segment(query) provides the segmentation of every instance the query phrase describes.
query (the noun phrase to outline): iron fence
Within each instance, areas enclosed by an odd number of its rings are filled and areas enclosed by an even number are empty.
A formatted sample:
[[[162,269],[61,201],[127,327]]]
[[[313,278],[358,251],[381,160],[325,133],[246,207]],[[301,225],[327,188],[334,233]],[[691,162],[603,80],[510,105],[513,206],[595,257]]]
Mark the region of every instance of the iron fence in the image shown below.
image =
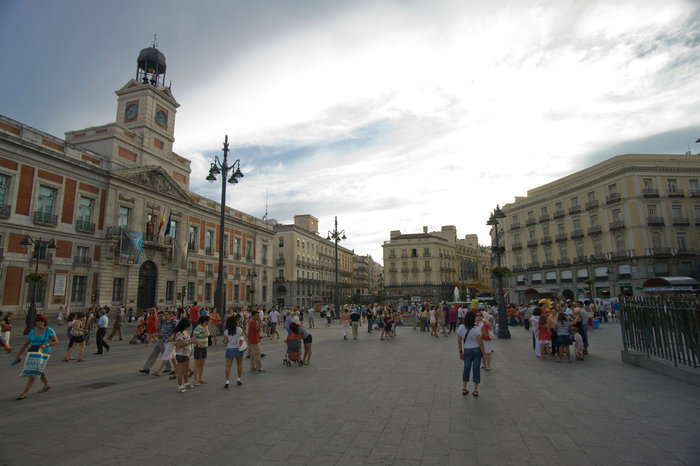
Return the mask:
[[[700,337],[698,326],[700,319],[700,301],[697,296],[667,298],[645,297],[623,298],[621,305],[621,314],[620,318],[624,351],[631,350],[644,353],[648,356],[672,361],[676,368],[679,364],[689,367],[697,368],[700,361],[699,341]]]

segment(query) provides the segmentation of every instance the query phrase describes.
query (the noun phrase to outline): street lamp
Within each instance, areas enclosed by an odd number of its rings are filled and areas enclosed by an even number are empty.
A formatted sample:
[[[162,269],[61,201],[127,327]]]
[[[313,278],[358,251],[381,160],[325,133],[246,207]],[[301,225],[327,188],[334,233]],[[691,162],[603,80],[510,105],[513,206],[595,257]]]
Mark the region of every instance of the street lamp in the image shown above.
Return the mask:
[[[256,293],[255,284],[255,279],[258,276],[255,270],[252,270],[252,272],[248,271],[248,278],[250,278],[251,285],[250,283],[249,287],[250,303],[250,308],[252,308],[254,297],[255,291]]]
[[[503,339],[509,339],[511,336],[508,327],[508,319],[503,290],[503,277],[500,272],[497,277],[498,289],[498,297],[499,319],[498,331],[497,336]],[[505,218],[505,215],[497,204],[496,209],[492,212],[486,224],[493,227],[495,234],[495,246],[493,243],[491,249],[496,258],[497,265],[500,270],[501,264],[501,256],[505,253],[505,248],[500,246],[499,233],[499,220]]]
[[[338,232],[338,226],[337,217],[336,215],[334,230],[328,231],[327,240],[333,240],[335,244],[335,281],[334,302],[336,317],[340,317],[340,308],[339,285],[339,274],[338,251],[338,243],[341,239],[346,241],[346,238],[344,230]]]
[[[219,266],[215,299],[219,315],[224,317],[225,311],[224,272],[223,266],[224,250],[224,241],[226,190],[227,182],[233,184],[238,183],[238,179],[244,176],[240,169],[240,159],[235,160],[230,166],[227,160],[229,150],[228,137],[226,134],[223,149],[223,158],[220,162],[217,155],[211,165],[210,170],[206,180],[212,183],[217,180],[217,175],[221,174],[221,198],[219,246]],[[230,177],[227,181],[228,171],[233,171]]]
[[[44,243],[40,237],[37,241],[33,239],[27,234],[24,239],[19,244],[26,247],[33,245],[34,247],[33,256],[35,260],[35,272],[31,280],[32,286],[32,290],[30,306],[27,313],[25,321],[25,328],[23,334],[27,335],[34,326],[34,322],[36,318],[36,290],[39,279],[38,271],[40,254],[41,247]],[[56,249],[55,241],[51,239],[46,246],[49,249]]]

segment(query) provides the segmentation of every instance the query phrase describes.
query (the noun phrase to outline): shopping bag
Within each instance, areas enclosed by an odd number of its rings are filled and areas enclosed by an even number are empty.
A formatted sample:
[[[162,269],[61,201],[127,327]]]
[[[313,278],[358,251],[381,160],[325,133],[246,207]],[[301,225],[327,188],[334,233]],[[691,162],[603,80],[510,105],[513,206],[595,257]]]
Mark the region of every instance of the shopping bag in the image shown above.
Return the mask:
[[[41,352],[28,352],[25,361],[22,373],[21,372],[20,376],[26,376],[37,377],[41,376],[45,369],[49,359],[50,354],[45,354]]]

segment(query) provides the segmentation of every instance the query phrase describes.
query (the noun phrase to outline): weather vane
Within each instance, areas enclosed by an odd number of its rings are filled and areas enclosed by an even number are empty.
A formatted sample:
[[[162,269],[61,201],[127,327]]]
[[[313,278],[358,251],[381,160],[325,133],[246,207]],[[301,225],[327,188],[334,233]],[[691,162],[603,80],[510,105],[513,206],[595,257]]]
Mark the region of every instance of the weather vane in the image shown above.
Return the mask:
[[[153,43],[153,48],[157,48],[157,36],[158,35],[154,34],[153,42],[152,45]]]

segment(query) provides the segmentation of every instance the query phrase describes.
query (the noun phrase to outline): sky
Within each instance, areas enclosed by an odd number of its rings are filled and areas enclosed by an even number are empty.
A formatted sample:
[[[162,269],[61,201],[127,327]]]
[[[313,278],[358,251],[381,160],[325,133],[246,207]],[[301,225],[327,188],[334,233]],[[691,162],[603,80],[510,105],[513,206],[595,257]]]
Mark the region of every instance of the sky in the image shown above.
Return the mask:
[[[488,213],[533,188],[622,153],[700,153],[700,22],[700,2],[677,0],[557,0],[301,1],[184,1],[0,0],[0,43],[4,43],[0,79],[0,114],[61,138],[65,132],[116,121],[116,91],[135,75],[137,54],[157,37],[157,47],[167,57],[166,79],[180,105],[175,122],[175,152],[192,160],[190,190],[217,201],[221,185],[205,182],[210,162],[220,153],[226,135],[246,177],[227,193],[227,205],[247,213],[289,224],[297,213],[317,216],[322,237],[332,228],[335,215],[347,239],[340,244],[382,263],[382,246],[394,229],[410,234],[454,224],[460,238],[476,232],[481,244],[488,244]]]

